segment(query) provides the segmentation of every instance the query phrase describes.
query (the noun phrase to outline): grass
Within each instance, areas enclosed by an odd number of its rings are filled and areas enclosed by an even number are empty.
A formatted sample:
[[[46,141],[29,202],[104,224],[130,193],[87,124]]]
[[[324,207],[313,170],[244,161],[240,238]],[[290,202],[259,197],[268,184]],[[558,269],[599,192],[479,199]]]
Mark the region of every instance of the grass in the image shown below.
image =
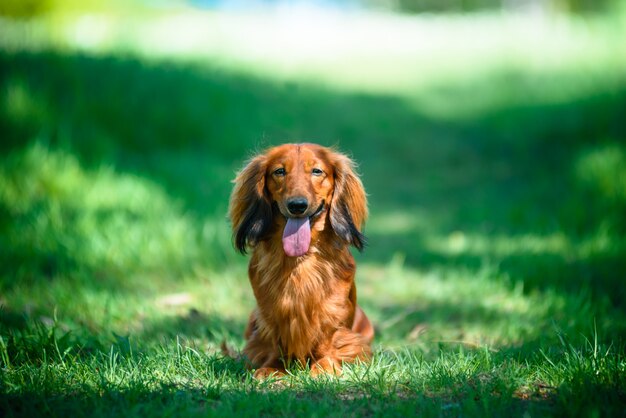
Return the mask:
[[[624,386],[624,360],[622,355],[608,348],[590,343],[578,349],[563,342],[558,354],[544,353],[524,361],[485,349],[467,351],[463,349],[426,353],[405,349],[379,352],[372,364],[348,367],[342,379],[328,378],[312,379],[306,371],[297,370],[281,381],[256,382],[241,365],[215,354],[206,354],[196,347],[181,344],[177,339],[147,352],[136,352],[128,339],[108,349],[89,354],[71,351],[75,345],[62,336],[55,336],[56,328],[42,330],[35,342],[44,355],[36,360],[37,367],[5,367],[6,392],[1,405],[8,416],[57,415],[83,415],[87,410],[91,416],[129,415],[138,416],[146,414],[197,416],[232,414],[246,416],[271,415],[422,415],[460,415],[547,414],[614,415],[622,413],[623,393],[614,390]]]
[[[542,22],[536,39],[522,36],[523,18],[491,16],[442,18],[339,17],[325,28],[339,40],[335,48],[320,48],[320,41],[296,30],[291,40],[280,35],[290,22],[281,18],[261,31],[268,17],[181,14],[169,18],[148,16],[124,33],[125,17],[90,17],[108,22],[88,38],[90,26],[80,17],[23,22],[3,21],[0,30],[0,407],[2,416],[229,415],[619,416],[626,401],[626,285],[626,131],[622,120],[626,107],[626,65],[619,41],[624,35],[623,17]],[[313,379],[297,368],[283,381],[254,382],[242,364],[219,354],[222,340],[242,348],[244,322],[254,302],[246,277],[246,259],[234,253],[225,215],[233,174],[254,150],[280,142],[303,139],[338,146],[356,159],[370,197],[369,248],[357,257],[359,300],[378,327],[373,363],[348,366],[343,377]],[[186,24],[182,42],[166,43],[177,21]],[[256,45],[238,35],[243,27],[257,29]],[[368,35],[367,27],[384,29],[388,39]],[[504,26],[512,28],[505,36],[493,37]],[[365,37],[370,48],[355,48]],[[414,39],[433,39],[434,46]]]

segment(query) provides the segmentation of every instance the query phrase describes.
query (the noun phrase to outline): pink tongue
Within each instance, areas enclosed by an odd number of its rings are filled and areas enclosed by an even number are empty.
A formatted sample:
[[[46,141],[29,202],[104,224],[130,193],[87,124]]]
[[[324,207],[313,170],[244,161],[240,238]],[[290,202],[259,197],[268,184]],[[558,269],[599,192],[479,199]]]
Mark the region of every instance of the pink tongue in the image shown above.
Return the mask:
[[[305,218],[288,218],[286,226],[285,226],[282,240],[283,242],[283,247],[286,254],[291,257],[296,257],[304,255],[308,251],[311,238],[311,233],[309,220],[306,216]]]

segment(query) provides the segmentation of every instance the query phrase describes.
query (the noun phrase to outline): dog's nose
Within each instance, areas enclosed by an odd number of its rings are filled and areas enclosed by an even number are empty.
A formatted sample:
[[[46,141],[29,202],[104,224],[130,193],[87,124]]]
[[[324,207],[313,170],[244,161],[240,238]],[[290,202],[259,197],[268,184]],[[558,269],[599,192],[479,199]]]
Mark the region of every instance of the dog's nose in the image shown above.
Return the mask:
[[[308,202],[306,198],[302,197],[295,197],[287,201],[287,208],[289,212],[293,215],[301,215],[307,210],[308,206]]]

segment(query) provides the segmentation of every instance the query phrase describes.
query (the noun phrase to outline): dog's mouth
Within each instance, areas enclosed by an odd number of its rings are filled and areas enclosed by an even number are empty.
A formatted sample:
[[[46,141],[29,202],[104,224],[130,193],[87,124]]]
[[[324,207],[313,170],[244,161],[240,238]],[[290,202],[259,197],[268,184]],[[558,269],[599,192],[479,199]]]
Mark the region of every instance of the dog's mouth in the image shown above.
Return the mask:
[[[284,230],[282,240],[283,244],[283,248],[286,254],[291,257],[298,257],[307,253],[309,249],[311,240],[311,222],[321,214],[326,204],[322,201],[318,208],[312,215],[299,218],[290,217],[286,217],[287,221]]]

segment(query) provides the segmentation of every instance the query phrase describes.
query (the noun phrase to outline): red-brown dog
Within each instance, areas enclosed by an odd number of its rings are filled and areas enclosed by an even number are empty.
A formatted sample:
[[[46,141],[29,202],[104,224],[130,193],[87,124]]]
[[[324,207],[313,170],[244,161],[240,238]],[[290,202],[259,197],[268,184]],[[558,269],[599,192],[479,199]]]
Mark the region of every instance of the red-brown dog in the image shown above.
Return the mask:
[[[237,175],[231,198],[229,211],[236,248],[243,253],[251,247],[252,256],[249,266],[249,277],[257,304],[249,319],[245,334],[247,341],[243,353],[256,369],[255,378],[284,373],[284,365],[291,361],[310,364],[312,375],[322,372],[341,373],[341,362],[370,359],[374,331],[370,322],[356,302],[355,263],[349,249],[350,244],[362,251],[366,239],[361,231],[367,215],[366,196],[361,182],[355,174],[351,159],[328,148],[313,144],[286,144],[268,150],[252,159]]]

